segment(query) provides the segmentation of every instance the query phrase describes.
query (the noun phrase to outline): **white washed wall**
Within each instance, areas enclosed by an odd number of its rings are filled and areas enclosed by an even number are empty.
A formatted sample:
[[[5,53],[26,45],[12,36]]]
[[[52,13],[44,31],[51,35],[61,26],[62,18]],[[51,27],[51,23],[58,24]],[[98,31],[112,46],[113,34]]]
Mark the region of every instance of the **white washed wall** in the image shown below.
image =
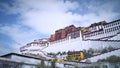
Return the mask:
[[[41,62],[41,60],[30,58],[20,56],[12,55],[11,58],[12,60],[20,62],[28,63],[33,64],[37,64]]]

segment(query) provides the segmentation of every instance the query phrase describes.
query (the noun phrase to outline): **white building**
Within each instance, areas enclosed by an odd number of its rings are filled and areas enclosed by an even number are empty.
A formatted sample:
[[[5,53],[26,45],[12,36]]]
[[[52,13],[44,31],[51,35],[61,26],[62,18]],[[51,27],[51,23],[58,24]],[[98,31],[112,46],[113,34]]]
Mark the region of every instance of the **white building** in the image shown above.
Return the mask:
[[[1,59],[7,62],[5,63],[7,63],[8,60],[9,64],[8,62],[8,65],[12,66],[12,63],[9,63],[12,62],[19,63],[20,64],[21,62],[22,66],[21,68],[36,68],[37,64],[40,64],[41,60],[40,58],[30,57],[32,56],[27,56],[15,53],[11,53],[1,56],[2,57],[5,59]],[[2,62],[4,61],[0,62],[4,64],[6,64],[4,63]],[[20,67],[15,67],[18,68]]]
[[[48,41],[47,43],[47,39],[39,39],[37,40],[32,41],[34,42],[29,43],[24,46],[20,48],[20,53],[26,55],[37,55],[38,57],[42,57],[40,56],[44,54],[44,52],[42,50],[49,46]]]

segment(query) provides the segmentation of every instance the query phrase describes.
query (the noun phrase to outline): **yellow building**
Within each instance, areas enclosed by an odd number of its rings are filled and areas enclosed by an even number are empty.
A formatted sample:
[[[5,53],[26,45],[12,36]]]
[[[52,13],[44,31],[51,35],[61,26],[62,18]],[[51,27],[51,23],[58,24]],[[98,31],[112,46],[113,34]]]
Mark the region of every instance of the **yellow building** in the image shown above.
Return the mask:
[[[83,59],[84,59],[84,53],[81,51],[75,51],[71,52],[68,52],[66,58],[67,60],[72,61],[79,61]]]
[[[82,32],[87,32],[89,30],[87,28],[83,27],[81,28]]]

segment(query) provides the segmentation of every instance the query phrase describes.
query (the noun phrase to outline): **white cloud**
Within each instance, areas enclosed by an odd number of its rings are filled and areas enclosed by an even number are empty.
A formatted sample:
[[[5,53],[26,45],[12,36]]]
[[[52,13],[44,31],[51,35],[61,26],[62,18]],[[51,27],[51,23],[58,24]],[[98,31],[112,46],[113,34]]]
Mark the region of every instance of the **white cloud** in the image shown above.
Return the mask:
[[[0,27],[0,33],[6,34],[10,36],[13,40],[13,44],[9,44],[10,46],[11,47],[15,50],[13,51],[18,51],[20,47],[25,45],[25,44],[30,42],[39,37],[39,35],[37,34],[38,33],[31,30],[25,29],[22,28],[22,25],[14,24],[16,25],[12,25],[10,26],[6,25],[2,26],[0,24],[1,29]],[[8,39],[9,39],[9,38],[8,37]]]
[[[43,1],[36,0],[36,1],[31,0],[28,2],[24,0],[19,2],[20,5],[19,5],[22,10],[24,10],[24,12],[20,12],[21,14],[21,18],[26,19],[22,22],[26,25],[31,27],[40,32],[45,34],[49,34],[53,33],[56,29],[62,28],[71,24],[73,24],[81,26],[87,26],[91,24],[92,23],[104,20],[107,20],[108,21],[114,18],[120,14],[116,12],[114,12],[114,8],[117,6],[115,4],[111,6],[109,5],[113,4],[113,2],[109,2],[101,4],[99,4],[99,1],[95,1],[87,5],[92,5],[92,8],[87,10],[93,11],[95,12],[92,12],[85,14],[84,15],[75,13],[75,12],[73,13],[68,10],[70,10],[81,9],[79,8],[82,4],[83,3],[79,4],[78,2],[72,2],[68,1],[64,3],[62,0],[61,1],[57,0],[53,0],[51,1],[47,0]],[[94,4],[97,3],[98,5]],[[78,22],[80,23],[75,23]],[[26,7],[24,7],[25,5]],[[27,8],[27,11],[26,9]]]
[[[23,19],[25,19],[21,22],[25,25],[29,26],[38,31],[44,34],[50,34],[52,33],[57,29],[70,25],[72,22],[73,24],[74,19],[74,15],[69,13],[68,10],[72,10],[77,8],[78,6],[79,5],[75,2],[72,2],[74,3],[68,1],[64,3],[63,1],[57,1],[55,0],[51,1],[47,0],[43,1],[37,0],[35,1],[31,0],[28,2],[24,0],[22,3],[22,4],[19,5],[21,9],[25,10],[21,12],[20,12],[22,20]],[[27,9],[26,11],[26,8],[29,8],[29,10]],[[27,6],[25,7],[22,6]]]
[[[81,2],[81,4],[77,2],[73,1],[75,2],[68,1],[64,2],[63,0],[42,0],[44,1],[38,0],[16,0],[18,1],[14,1],[13,5],[14,6],[8,9],[9,11],[8,13],[14,13],[12,14],[16,13],[20,14],[20,19],[22,20],[19,20],[20,22],[21,23],[32,28],[41,33],[45,34],[49,34],[54,33],[54,31],[60,28],[62,28],[71,24],[73,24],[81,26],[87,26],[91,24],[92,23],[100,21],[105,20],[109,21],[110,19],[114,18],[120,14],[116,12],[114,12],[114,7],[115,9],[116,5],[114,5],[111,6],[112,3],[113,5],[113,1],[111,2],[103,3],[99,1],[92,1],[88,4],[86,4],[86,7],[88,7],[88,13],[87,11],[83,9],[83,13],[85,14],[80,14],[73,12],[68,11],[70,10],[74,10],[78,9],[76,10],[83,8],[80,6],[83,6]],[[84,13],[87,12],[86,14]]]

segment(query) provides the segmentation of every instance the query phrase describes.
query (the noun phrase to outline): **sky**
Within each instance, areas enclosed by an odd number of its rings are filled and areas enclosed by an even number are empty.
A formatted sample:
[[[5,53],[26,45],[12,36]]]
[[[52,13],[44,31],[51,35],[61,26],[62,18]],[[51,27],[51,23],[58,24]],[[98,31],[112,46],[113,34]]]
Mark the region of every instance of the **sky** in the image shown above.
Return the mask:
[[[101,21],[105,21],[104,20],[108,22],[115,20],[120,19],[120,11],[119,7],[120,5],[120,0],[0,0],[0,51],[1,53],[14,52],[19,52],[19,48],[31,42],[36,39],[45,38],[49,38],[51,34],[54,34],[55,30],[57,30],[73,24],[74,25],[77,27],[79,26],[86,27],[93,23]]]

